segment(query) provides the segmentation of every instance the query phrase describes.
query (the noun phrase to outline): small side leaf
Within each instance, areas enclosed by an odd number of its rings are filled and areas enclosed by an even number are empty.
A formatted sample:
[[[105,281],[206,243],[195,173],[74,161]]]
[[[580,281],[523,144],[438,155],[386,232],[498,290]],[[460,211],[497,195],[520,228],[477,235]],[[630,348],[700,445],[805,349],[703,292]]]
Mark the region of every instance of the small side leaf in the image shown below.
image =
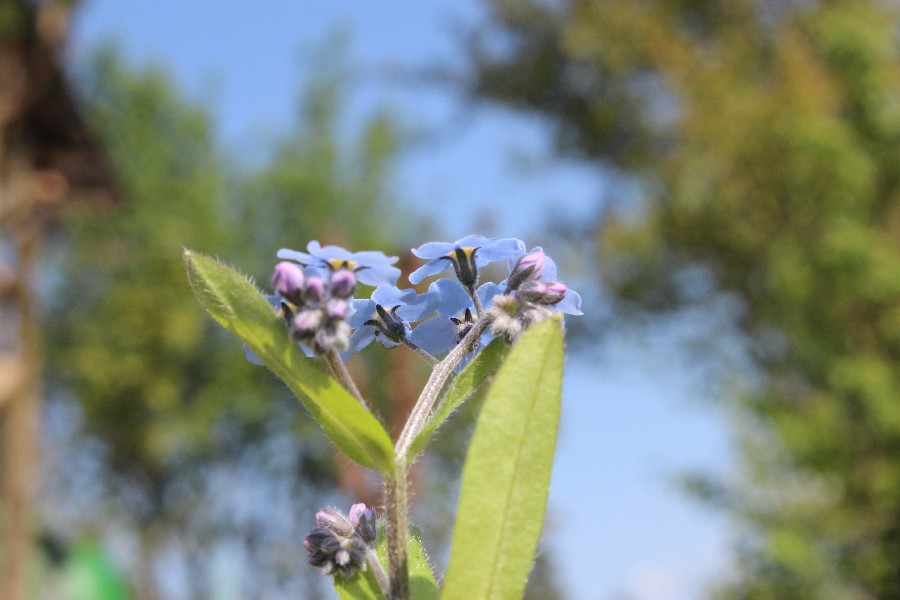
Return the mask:
[[[335,590],[340,600],[386,600],[380,589],[376,580],[370,569],[365,572],[358,573],[350,578],[333,577],[333,581]]]
[[[462,486],[448,569],[441,600],[463,600],[474,598],[509,600],[521,598],[539,538],[545,513],[559,418],[563,357],[562,333],[558,319],[549,319],[525,331],[502,365],[486,397],[467,456],[462,478]]]
[[[429,563],[421,542],[421,534],[415,526],[410,526],[408,542],[408,569],[410,580],[410,596],[412,600],[438,600],[438,588]],[[373,575],[368,571],[349,579],[335,579],[334,584],[340,600],[380,600],[384,598]],[[383,524],[379,524],[377,531],[376,551],[382,565],[387,569],[387,546],[385,529]]]
[[[424,448],[433,435],[449,416],[487,380],[494,375],[507,351],[507,346],[502,340],[498,339],[492,342],[485,348],[455,377],[439,407],[413,441],[407,455],[407,460],[410,464],[414,459]]]
[[[283,324],[274,313],[265,297],[243,276],[209,257],[185,249],[184,260],[190,284],[199,302],[217,322],[240,338],[251,352],[257,357],[290,388],[336,446],[351,459],[364,466],[386,472],[392,469],[394,453],[390,437],[375,417],[361,405],[339,384],[327,375],[290,340]]]

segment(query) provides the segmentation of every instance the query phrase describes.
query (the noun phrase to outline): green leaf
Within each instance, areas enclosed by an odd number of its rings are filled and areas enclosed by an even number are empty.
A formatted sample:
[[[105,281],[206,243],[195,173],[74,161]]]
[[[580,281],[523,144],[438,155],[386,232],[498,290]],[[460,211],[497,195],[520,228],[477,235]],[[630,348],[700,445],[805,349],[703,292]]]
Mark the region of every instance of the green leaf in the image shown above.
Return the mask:
[[[426,553],[421,542],[421,533],[417,527],[410,525],[408,540],[408,570],[410,582],[410,596],[412,600],[437,600],[439,591]],[[384,526],[379,526],[376,550],[382,564],[387,566],[387,541]]]
[[[412,600],[438,600],[438,588],[425,552],[421,543],[421,532],[414,526],[410,526],[408,542],[408,565],[410,581],[410,596]],[[384,596],[380,592],[376,581],[372,573],[368,571],[349,579],[335,579],[334,584],[339,597],[343,600],[383,600]],[[379,524],[377,531],[376,551],[382,565],[387,569],[387,545],[384,524]]]
[[[495,373],[506,353],[507,345],[501,340],[495,340],[480,352],[454,379],[445,397],[439,407],[416,437],[411,445],[407,455],[407,461],[411,463],[417,454],[422,451],[435,432],[451,414],[487,380]]]
[[[365,572],[358,573],[350,578],[333,577],[333,581],[334,587],[338,597],[342,600],[385,600],[385,596],[381,592],[376,579],[372,574],[370,569]]]
[[[467,456],[464,468],[459,506],[442,600],[465,600],[471,598],[506,600],[521,598],[537,545],[546,508],[559,418],[563,357],[562,333],[558,319],[551,319],[531,327],[514,346],[498,373],[486,397]]]
[[[207,256],[185,250],[183,256],[190,284],[199,302],[217,322],[239,337],[257,357],[290,388],[337,447],[350,458],[360,464],[386,473],[391,471],[393,464],[393,447],[389,436],[377,419],[339,384],[327,375],[290,340],[284,326],[260,292],[243,276]]]

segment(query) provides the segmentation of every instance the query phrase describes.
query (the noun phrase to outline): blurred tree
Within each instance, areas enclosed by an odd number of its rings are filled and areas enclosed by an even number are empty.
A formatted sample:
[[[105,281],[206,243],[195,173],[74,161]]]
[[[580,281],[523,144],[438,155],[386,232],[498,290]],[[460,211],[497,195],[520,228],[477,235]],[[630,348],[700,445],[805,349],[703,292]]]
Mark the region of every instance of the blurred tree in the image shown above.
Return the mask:
[[[704,297],[726,294],[740,301],[735,320],[762,375],[753,391],[739,398],[745,476],[736,482],[697,481],[708,497],[724,504],[746,528],[738,577],[720,589],[722,599],[891,599],[900,597],[900,149],[900,66],[897,6],[877,1],[805,1],[778,3],[748,0],[696,1],[572,0],[560,3],[494,2],[495,32],[475,46],[475,90],[483,96],[546,115],[558,124],[560,150],[587,158],[621,178],[641,182],[641,202],[610,209],[596,229],[597,261],[622,307],[665,311],[698,303],[705,285],[711,292]]]
[[[61,65],[60,50],[64,46],[69,3],[8,0],[0,5],[0,596],[6,600],[23,600],[31,595],[31,576],[36,557],[35,502],[38,484],[35,474],[40,463],[39,442],[42,393],[40,382],[43,359],[37,315],[36,275],[44,238],[53,229],[60,206],[75,199],[108,202],[115,199],[115,191],[102,155],[80,116]]]
[[[184,556],[194,597],[211,598],[214,583],[207,583],[214,544],[237,538],[249,568],[244,590],[296,587],[304,577],[302,538],[312,514],[335,483],[332,448],[286,391],[263,369],[246,362],[239,347],[202,313],[186,284],[180,259],[182,245],[213,254],[267,279],[278,247],[303,247],[309,238],[361,248],[369,244],[390,251],[397,245],[390,224],[389,167],[400,146],[400,133],[384,113],[364,121],[358,139],[344,140],[338,135],[343,90],[341,69],[323,64],[302,102],[300,120],[269,161],[250,174],[229,167],[215,145],[210,122],[204,111],[181,100],[160,72],[133,73],[108,50],[101,52],[83,83],[89,115],[100,133],[123,188],[124,205],[101,218],[75,208],[68,215],[68,235],[57,248],[47,330],[50,381],[58,404],[77,401],[84,430],[102,443],[87,471],[100,462],[107,477],[92,480],[103,488],[84,490],[84,479],[70,475],[54,483],[60,496],[84,498],[76,505],[90,514],[68,514],[79,527],[102,525],[111,514],[140,531],[144,556],[136,562],[140,599],[160,598],[157,562],[166,552]],[[67,509],[54,507],[47,520],[58,525]],[[60,467],[64,472],[79,463],[61,456]],[[238,195],[226,193],[226,185],[242,190]]]

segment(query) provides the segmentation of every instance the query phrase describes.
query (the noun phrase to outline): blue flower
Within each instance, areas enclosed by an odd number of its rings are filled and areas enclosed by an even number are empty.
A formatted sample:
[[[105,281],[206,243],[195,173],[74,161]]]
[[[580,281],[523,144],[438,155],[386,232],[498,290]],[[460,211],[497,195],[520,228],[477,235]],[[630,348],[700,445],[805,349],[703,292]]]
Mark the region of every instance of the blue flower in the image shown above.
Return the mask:
[[[500,239],[493,239],[478,235],[469,235],[453,243],[431,242],[422,245],[412,250],[414,255],[430,261],[409,275],[409,281],[415,284],[427,277],[443,272],[448,266],[453,265],[458,280],[468,289],[473,290],[478,278],[478,269],[491,262],[503,260],[515,255],[524,253],[525,247],[522,241],[514,238]]]
[[[439,301],[435,308],[437,315],[421,323],[412,332],[408,339],[421,348],[434,355],[447,351],[458,343],[471,327],[475,319],[475,307],[472,299],[459,282],[453,279],[439,279],[431,284],[429,291],[437,293]],[[479,287],[476,293],[483,306],[488,306],[494,297],[502,292],[501,287],[491,281]],[[481,344],[486,345],[493,337],[487,332],[481,337]]]
[[[351,335],[347,352],[351,354],[364,348],[377,337],[385,347],[392,348],[400,343],[404,337],[408,339],[413,330],[408,323],[420,321],[435,311],[439,302],[438,294],[432,290],[419,295],[412,289],[400,290],[392,285],[376,288],[370,300],[358,299],[353,301],[353,313],[348,319],[348,323],[357,330]]]
[[[307,244],[307,253],[289,249],[280,249],[276,255],[281,259],[293,260],[304,265],[325,268],[332,272],[345,268],[355,273],[358,280],[364,284],[374,286],[393,286],[400,276],[400,270],[392,265],[397,262],[398,256],[388,257],[383,252],[373,251],[351,252],[339,246],[330,245],[322,247],[318,241],[313,240]]]

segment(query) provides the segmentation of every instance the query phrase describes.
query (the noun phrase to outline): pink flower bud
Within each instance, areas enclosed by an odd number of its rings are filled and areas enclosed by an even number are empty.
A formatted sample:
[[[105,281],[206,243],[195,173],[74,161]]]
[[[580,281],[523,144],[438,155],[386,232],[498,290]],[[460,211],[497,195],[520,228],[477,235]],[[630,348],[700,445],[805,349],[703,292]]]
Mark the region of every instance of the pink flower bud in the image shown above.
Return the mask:
[[[321,301],[325,294],[325,283],[322,278],[316,275],[314,275],[307,278],[303,290],[302,296],[305,301],[311,303],[317,303]]]
[[[276,265],[272,279],[272,285],[276,292],[291,302],[298,303],[300,299],[300,295],[305,282],[305,277],[303,271],[298,265],[283,260]]]
[[[350,269],[341,269],[331,274],[329,285],[332,297],[344,299],[350,298],[353,294],[355,289],[357,280],[355,274]]]
[[[353,504],[349,513],[349,521],[354,525],[356,533],[367,543],[372,544],[376,541],[376,530],[374,513],[362,503]]]
[[[302,334],[312,333],[320,326],[322,319],[322,313],[320,309],[312,309],[302,311],[295,316],[293,323],[295,329]]]
[[[335,319],[345,319],[349,312],[350,306],[347,301],[333,298],[326,303],[325,309],[328,317]]]
[[[345,516],[335,509],[328,508],[317,512],[315,516],[316,521],[319,526],[327,529],[343,537],[348,537],[354,532],[354,524],[349,521]]]
[[[531,281],[525,281],[517,292],[517,297],[523,301],[536,304],[547,305],[554,305],[560,302],[565,295],[567,288],[563,283],[556,281],[547,282]]]
[[[547,305],[554,305],[562,301],[567,291],[567,286],[561,282],[557,281],[553,281],[545,283],[545,293],[540,303]]]
[[[524,279],[539,280],[543,273],[546,256],[541,249],[537,249],[519,258],[509,278],[511,279],[517,276]]]

